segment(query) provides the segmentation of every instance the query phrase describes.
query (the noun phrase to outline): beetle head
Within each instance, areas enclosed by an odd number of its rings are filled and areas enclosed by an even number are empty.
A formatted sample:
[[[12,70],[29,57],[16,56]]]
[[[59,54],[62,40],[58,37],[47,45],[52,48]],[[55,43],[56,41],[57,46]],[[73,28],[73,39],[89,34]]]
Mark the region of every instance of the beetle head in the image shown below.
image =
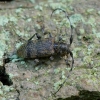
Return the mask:
[[[69,50],[70,45],[68,43],[68,45],[64,43],[60,43],[62,44],[59,44],[57,49],[58,51],[57,52],[62,56],[67,55],[69,53],[70,49]]]

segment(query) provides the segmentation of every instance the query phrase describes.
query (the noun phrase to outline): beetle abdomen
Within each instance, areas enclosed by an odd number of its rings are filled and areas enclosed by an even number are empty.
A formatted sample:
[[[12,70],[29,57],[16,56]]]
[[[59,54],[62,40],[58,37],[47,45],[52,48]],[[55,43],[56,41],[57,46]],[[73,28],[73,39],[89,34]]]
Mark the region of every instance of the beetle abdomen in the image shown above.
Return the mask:
[[[53,43],[54,45],[54,38],[48,38],[48,39],[33,41],[31,40],[21,46],[17,51],[17,55],[22,58],[34,58],[47,57],[54,54]]]

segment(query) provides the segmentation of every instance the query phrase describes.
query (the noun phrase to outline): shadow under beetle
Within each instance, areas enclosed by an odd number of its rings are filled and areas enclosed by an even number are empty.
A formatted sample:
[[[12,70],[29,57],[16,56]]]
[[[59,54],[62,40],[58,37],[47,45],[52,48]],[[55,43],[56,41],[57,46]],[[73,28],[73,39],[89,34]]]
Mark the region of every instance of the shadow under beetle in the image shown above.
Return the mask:
[[[56,43],[54,36],[53,38],[49,32],[49,38],[42,39],[38,34],[39,33],[35,33],[27,42],[20,46],[20,47],[17,51],[17,53],[18,57],[30,59],[30,58],[37,59],[45,57],[53,57],[55,55],[59,55],[60,57],[64,56],[68,56],[69,53],[72,58],[72,65],[70,71],[72,71],[73,65],[74,63],[73,54],[70,49],[70,47],[73,41],[73,34],[72,36],[73,30],[73,26],[72,26],[68,16],[64,10],[58,8],[54,10],[51,15],[52,17],[53,12],[54,12],[58,9],[63,11],[66,15],[66,16],[68,19],[70,23],[71,31],[70,43],[69,44],[60,42],[61,41],[57,42]],[[32,40],[32,39],[35,35],[37,36],[37,40],[35,41]],[[67,64],[67,60],[65,58],[65,60]]]

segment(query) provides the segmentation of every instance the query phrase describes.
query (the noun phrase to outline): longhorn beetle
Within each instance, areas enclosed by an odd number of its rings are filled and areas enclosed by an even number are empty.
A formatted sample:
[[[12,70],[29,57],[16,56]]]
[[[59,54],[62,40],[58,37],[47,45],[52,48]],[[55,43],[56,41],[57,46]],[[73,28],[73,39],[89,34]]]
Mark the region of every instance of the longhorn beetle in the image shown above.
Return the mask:
[[[41,37],[37,34],[39,33],[35,33],[27,42],[20,46],[18,50],[17,49],[17,53],[18,57],[25,58],[31,59],[29,58],[37,59],[45,57],[50,57],[55,55],[66,56],[67,56],[69,53],[72,58],[72,65],[70,71],[72,70],[74,61],[73,57],[73,53],[71,52],[70,47],[72,43],[73,39],[72,32],[73,34],[73,26],[72,26],[68,16],[64,10],[60,9],[61,10],[64,12],[70,23],[71,31],[70,44],[64,43],[56,42],[54,37],[51,36],[51,33],[49,33],[49,38],[41,39]],[[35,41],[32,40],[32,38],[36,35],[38,39]],[[52,18],[52,15],[58,8],[56,9],[52,12],[51,16]],[[65,60],[67,64],[67,60],[65,58]]]
[[[49,33],[49,38],[42,39],[38,34],[39,33],[35,33],[27,42],[22,45],[21,46],[17,51],[17,55],[22,58],[29,58],[29,59],[31,58],[36,59],[46,57],[50,57],[55,55],[66,56],[67,56],[69,53],[72,58],[72,61],[71,68],[69,72],[72,71],[74,62],[73,54],[71,50],[70,51],[70,47],[73,41],[73,27],[70,21],[69,17],[65,11],[62,9],[58,8],[56,9],[52,12],[51,16],[52,18],[53,13],[57,10],[62,10],[65,14],[65,15],[68,19],[70,24],[71,32],[70,41],[69,45],[68,43],[56,42],[54,37],[51,36],[51,33]],[[66,81],[65,79],[64,81],[60,86],[57,91],[52,95],[54,95],[58,92]],[[38,39],[35,41],[32,40],[32,38],[36,35]],[[67,60],[65,58],[65,60],[67,64]],[[67,79],[69,76],[68,74]]]

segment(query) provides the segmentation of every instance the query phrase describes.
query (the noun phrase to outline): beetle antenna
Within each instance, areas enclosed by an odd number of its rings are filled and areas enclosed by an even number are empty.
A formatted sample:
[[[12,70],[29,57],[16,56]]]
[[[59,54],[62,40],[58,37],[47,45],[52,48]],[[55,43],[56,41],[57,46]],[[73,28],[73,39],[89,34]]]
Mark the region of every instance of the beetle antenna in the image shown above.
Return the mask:
[[[69,20],[71,32],[70,41],[70,46],[72,44],[73,40],[73,25],[72,25],[69,17],[65,10],[64,10],[60,8],[56,8],[58,9],[54,9],[52,12],[51,17],[52,19],[53,13],[57,10],[62,10],[65,14],[65,18],[66,16],[68,20]]]
[[[65,11],[66,16],[69,21],[71,30],[70,42],[70,46],[72,44],[73,40],[73,25],[72,25],[69,17],[67,13]]]
[[[72,71],[74,62],[73,54],[70,50],[70,55],[72,58],[72,65],[70,71]]]
[[[65,14],[65,18],[66,16],[68,20],[69,20],[71,32],[70,41],[70,45],[69,43],[70,47],[73,41],[73,25],[72,25],[69,17],[65,10],[61,9],[62,8],[58,8],[54,10],[53,11],[51,15],[52,18],[53,13],[57,10],[62,10]],[[73,54],[70,50],[68,53],[69,53],[72,59],[72,64],[71,68],[69,72],[70,72],[72,71],[74,62]],[[60,85],[57,91],[54,93],[53,92],[54,97],[57,93],[62,87],[66,82],[66,78],[61,85],[60,83]],[[69,76],[70,73],[67,75],[67,78],[69,78],[70,74]]]

